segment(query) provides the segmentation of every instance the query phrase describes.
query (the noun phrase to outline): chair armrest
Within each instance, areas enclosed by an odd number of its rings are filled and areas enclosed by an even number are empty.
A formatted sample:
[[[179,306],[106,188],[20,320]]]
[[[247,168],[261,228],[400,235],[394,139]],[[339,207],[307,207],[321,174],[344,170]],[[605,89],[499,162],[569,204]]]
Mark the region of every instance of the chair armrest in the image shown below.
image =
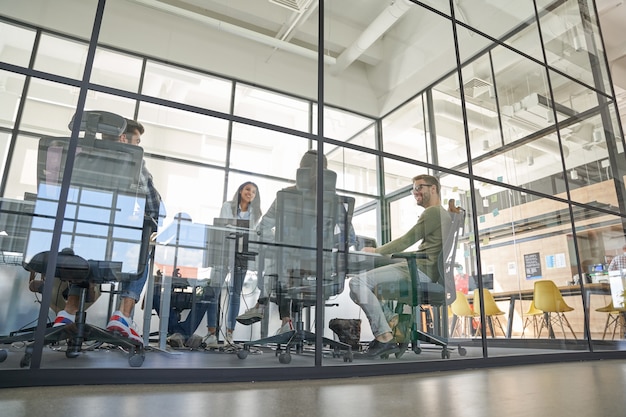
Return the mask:
[[[391,255],[392,258],[411,259],[428,259],[428,255],[424,253],[416,252],[401,252],[399,253],[395,253]]]
[[[418,292],[419,282],[417,268],[417,259],[427,259],[428,255],[422,252],[402,252],[398,253],[395,253],[391,255],[392,258],[401,259],[406,259],[411,282],[411,301],[414,306],[418,305]]]

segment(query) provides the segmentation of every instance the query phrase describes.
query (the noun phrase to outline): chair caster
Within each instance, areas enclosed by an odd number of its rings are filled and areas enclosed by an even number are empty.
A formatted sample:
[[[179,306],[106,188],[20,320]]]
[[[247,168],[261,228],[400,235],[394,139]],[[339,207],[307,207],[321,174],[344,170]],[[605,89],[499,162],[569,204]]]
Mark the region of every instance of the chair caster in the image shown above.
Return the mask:
[[[141,367],[145,359],[145,356],[142,351],[142,353],[131,353],[128,360],[131,367]]]
[[[70,347],[67,348],[69,349],[65,352],[66,358],[75,358],[79,356],[80,352],[76,350],[70,349]]]
[[[237,352],[237,356],[238,358],[243,360],[246,359],[249,353],[249,352],[246,348],[242,349]]]
[[[457,349],[458,352],[460,356],[466,356],[467,352],[467,350],[459,345]]]
[[[351,352],[344,354],[343,358],[344,362],[347,362],[352,363],[354,358],[353,353]]]
[[[285,352],[287,353],[282,353],[279,355],[278,356],[279,362],[282,364],[289,364],[291,361],[291,356],[289,352]]]
[[[441,354],[441,358],[444,359],[450,359],[450,352],[447,348],[443,348]]]
[[[420,346],[416,345],[412,347],[414,348],[412,349],[414,353],[419,355],[420,353],[421,355],[422,350]]]
[[[21,369],[22,368],[29,367],[30,365],[32,355],[33,351],[33,347],[28,345],[25,349],[25,353],[23,357],[21,359],[19,364]]]
[[[0,349],[0,362],[4,362],[7,358],[8,354],[6,350],[4,349]]]

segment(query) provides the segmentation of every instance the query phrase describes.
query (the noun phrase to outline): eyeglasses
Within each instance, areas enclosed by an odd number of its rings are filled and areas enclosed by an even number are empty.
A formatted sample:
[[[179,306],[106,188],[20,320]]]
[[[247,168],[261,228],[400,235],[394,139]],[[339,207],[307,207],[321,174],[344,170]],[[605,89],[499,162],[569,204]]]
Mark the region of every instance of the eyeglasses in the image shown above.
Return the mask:
[[[421,184],[417,185],[414,185],[412,189],[412,192],[421,192],[422,188],[425,187],[429,187],[434,185],[432,184]]]

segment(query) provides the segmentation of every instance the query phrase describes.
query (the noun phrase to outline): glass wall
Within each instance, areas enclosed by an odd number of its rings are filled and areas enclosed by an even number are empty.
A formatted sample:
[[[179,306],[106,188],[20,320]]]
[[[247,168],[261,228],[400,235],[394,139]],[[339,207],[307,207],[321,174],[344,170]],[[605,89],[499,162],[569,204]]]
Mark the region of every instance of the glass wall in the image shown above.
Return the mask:
[[[622,351],[623,328],[607,329],[607,317],[620,317],[621,271],[609,266],[624,246],[624,145],[593,2],[520,0],[516,4],[400,1],[320,2],[313,0],[251,4],[243,1],[202,2],[38,0],[38,7],[2,2],[0,33],[6,34],[0,54],[1,96],[1,272],[0,347],[6,355],[0,372],[86,368],[115,369],[128,367],[233,372],[233,378],[245,379],[274,367],[287,379],[291,368],[303,373],[323,367],[329,376],[414,370],[462,367],[466,358],[485,361],[497,356],[575,355]],[[87,332],[77,338],[82,315],[74,316],[81,285],[85,296]],[[128,120],[139,120],[144,130],[124,133]],[[412,282],[409,258],[399,253],[418,253]],[[64,269],[71,249],[74,274]],[[65,11],[72,10],[74,23],[68,26]]]

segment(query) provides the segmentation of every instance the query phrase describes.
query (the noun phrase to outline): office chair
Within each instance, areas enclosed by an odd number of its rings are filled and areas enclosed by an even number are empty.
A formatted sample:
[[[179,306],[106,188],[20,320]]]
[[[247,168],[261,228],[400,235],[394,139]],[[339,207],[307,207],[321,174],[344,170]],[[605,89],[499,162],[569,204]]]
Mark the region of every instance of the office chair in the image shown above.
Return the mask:
[[[564,313],[575,310],[567,304],[563,298],[558,288],[554,282],[549,280],[541,280],[534,283],[533,300],[536,308],[544,312],[539,331],[539,338],[544,327],[548,329],[550,337],[554,338],[553,328],[553,324],[559,323],[564,339],[566,336],[563,323],[564,321],[575,339],[577,338],[571,326]]]
[[[290,301],[294,330],[277,335],[253,341],[245,342],[238,354],[239,359],[245,359],[251,346],[275,344],[279,363],[290,363],[292,350],[298,354],[303,353],[304,344],[315,343],[316,334],[304,328],[303,309],[317,305],[317,281],[322,280],[322,298],[327,301],[330,297],[341,293],[344,289],[345,271],[349,241],[346,237],[335,234],[337,229],[343,230],[342,234],[349,230],[348,218],[351,218],[354,199],[350,197],[338,196],[335,191],[336,175],[333,171],[324,170],[323,213],[319,220],[316,211],[316,186],[315,171],[308,168],[301,168],[297,170],[296,186],[279,191],[276,198],[276,221],[273,245],[263,252],[275,265],[276,273],[265,275],[273,278],[276,298],[284,297]],[[322,345],[330,347],[333,351],[333,357],[341,357],[341,351],[346,351],[343,356],[345,362],[353,360],[351,346],[322,336]],[[317,242],[318,220],[322,230],[323,270],[317,270]],[[266,266],[268,262],[260,262]],[[341,223],[342,227],[336,227]]]
[[[454,276],[455,262],[458,239],[463,230],[465,219],[465,210],[455,206],[455,199],[450,199],[449,204],[450,223],[442,244],[442,250],[438,258],[438,265],[439,275],[436,282],[420,283],[417,268],[417,259],[425,259],[427,255],[418,251],[392,254],[392,258],[405,259],[408,266],[411,279],[409,283],[401,282],[399,288],[390,290],[383,284],[377,291],[383,298],[390,300],[397,299],[396,312],[402,312],[405,305],[410,306],[412,319],[409,343],[400,343],[401,351],[395,355],[400,358],[410,345],[416,355],[422,352],[421,341],[441,347],[441,357],[445,359],[450,358],[450,348],[448,342],[448,305],[454,302],[456,295]],[[423,332],[422,327],[422,308],[425,304],[435,309],[432,326],[433,333]],[[458,345],[457,350],[462,357],[466,354],[466,350]]]
[[[74,167],[71,176],[59,247],[64,248],[57,254],[51,254],[49,250],[56,219],[56,212],[63,183],[63,172],[68,155],[69,137],[42,137],[39,142],[37,168],[38,189],[33,219],[23,259],[23,267],[28,271],[45,275],[49,262],[56,264],[54,277],[81,287],[79,307],[74,323],[46,329],[44,345],[67,340],[66,358],[78,357],[84,341],[97,341],[123,347],[129,351],[129,364],[134,367],[141,366],[144,359],[144,347],[128,339],[86,323],[85,305],[89,287],[103,283],[138,279],[148,264],[150,237],[156,226],[151,218],[144,215],[145,195],[139,182],[143,150],[137,146],[96,139],[97,133],[118,136],[125,131],[126,121],[122,116],[100,111],[85,111],[81,116],[80,131],[86,134],[77,143]],[[35,333],[24,333],[0,339],[0,343],[12,343],[16,341],[32,341]],[[29,366],[32,349],[31,343],[20,363],[21,367]]]

